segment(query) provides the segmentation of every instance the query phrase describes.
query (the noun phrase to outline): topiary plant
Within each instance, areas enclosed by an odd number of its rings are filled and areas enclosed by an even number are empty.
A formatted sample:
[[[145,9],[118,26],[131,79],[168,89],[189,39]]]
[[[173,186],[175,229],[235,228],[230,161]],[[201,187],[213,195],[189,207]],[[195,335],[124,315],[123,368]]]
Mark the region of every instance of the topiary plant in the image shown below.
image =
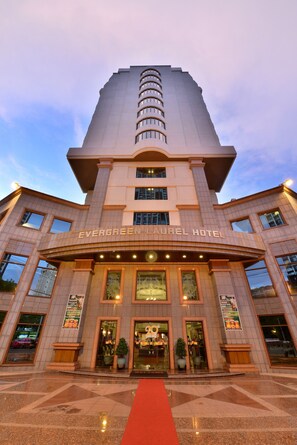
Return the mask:
[[[176,344],[176,349],[175,349],[177,357],[181,359],[185,357],[187,355],[186,344],[183,338],[178,338]]]
[[[115,353],[118,357],[125,357],[123,356],[127,355],[128,351],[129,350],[128,345],[125,339],[126,338],[120,338],[119,342],[116,348]]]

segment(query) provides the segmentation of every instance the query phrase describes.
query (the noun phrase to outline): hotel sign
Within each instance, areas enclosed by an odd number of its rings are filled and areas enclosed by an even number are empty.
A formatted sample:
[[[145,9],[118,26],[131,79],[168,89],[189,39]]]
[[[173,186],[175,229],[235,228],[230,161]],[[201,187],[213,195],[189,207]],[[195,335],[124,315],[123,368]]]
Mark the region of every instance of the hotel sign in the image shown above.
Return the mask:
[[[190,236],[195,236],[211,238],[224,238],[222,232],[218,230],[211,230],[204,228],[196,228],[186,229],[182,227],[158,226],[126,226],[118,228],[117,227],[111,228],[101,228],[89,230],[83,230],[78,233],[78,238],[82,239],[85,238],[103,237],[116,236],[145,235],[167,235]]]

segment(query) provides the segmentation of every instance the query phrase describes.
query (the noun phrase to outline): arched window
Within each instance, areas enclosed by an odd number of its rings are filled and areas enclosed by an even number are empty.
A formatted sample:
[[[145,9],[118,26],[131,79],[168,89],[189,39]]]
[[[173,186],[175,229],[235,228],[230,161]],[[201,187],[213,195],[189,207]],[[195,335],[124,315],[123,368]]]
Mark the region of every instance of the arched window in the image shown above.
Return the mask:
[[[154,94],[160,97],[163,97],[163,94],[159,91],[155,89],[149,88],[151,89],[146,89],[139,94],[139,97],[141,97],[145,96],[149,94]]]
[[[148,81],[153,81],[161,83],[161,78],[155,75],[151,75],[153,74],[149,75],[145,75],[140,79],[140,83]]]
[[[164,112],[160,109],[156,107],[147,107],[142,109],[137,113],[137,117],[139,117],[148,114],[157,114],[163,117],[164,117]]]
[[[138,134],[135,139],[135,143],[139,142],[139,141],[152,138],[160,140],[163,142],[167,143],[167,139],[165,135],[162,133],[158,131],[154,130],[149,130]]]
[[[143,105],[148,105],[152,104],[164,106],[163,102],[161,100],[154,97],[148,97],[146,98],[141,100],[138,104],[139,107]]]
[[[160,72],[158,70],[151,68],[149,68],[145,70],[141,73],[141,76],[146,75],[153,74],[161,76]]]
[[[159,119],[153,118],[147,118],[142,120],[137,123],[137,129],[147,125],[155,125],[163,128],[164,130],[165,128],[165,123]]]
[[[157,88],[162,89],[162,87],[159,83],[151,81],[150,82],[146,82],[141,84],[139,88],[141,89],[146,88]]]

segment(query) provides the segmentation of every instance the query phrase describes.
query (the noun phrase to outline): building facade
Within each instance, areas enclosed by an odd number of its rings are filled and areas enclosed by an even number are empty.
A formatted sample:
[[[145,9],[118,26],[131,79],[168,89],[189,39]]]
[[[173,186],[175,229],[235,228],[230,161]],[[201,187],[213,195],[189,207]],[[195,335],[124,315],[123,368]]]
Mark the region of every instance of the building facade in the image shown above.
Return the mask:
[[[0,201],[0,366],[26,366],[37,369],[117,368],[116,347],[120,338],[125,338],[130,349],[125,362],[128,369],[152,372],[177,369],[176,340],[184,339],[187,351],[186,367],[198,372],[219,370],[261,372],[297,369],[297,194],[284,185],[219,205],[215,196],[221,189],[236,156],[234,147],[221,145],[202,97],[202,90],[186,71],[168,66],[134,66],[114,74],[100,92],[100,97],[82,147],[69,149],[68,160],[86,198],[82,205],[21,187]]]

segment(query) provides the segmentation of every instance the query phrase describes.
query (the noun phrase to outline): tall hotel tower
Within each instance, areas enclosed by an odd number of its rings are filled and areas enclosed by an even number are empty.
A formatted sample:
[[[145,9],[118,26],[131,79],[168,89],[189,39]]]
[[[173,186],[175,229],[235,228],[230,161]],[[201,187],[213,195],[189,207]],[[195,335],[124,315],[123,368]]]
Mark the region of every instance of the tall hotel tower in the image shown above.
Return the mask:
[[[63,370],[90,369],[118,370],[119,364],[115,351],[120,338],[125,338],[129,348],[125,363],[125,368],[135,372],[172,372],[183,366],[175,347],[179,337],[184,340],[186,348],[186,370],[194,373],[218,371],[262,372],[297,369],[296,347],[297,329],[297,193],[283,185],[219,205],[215,196],[221,189],[236,155],[234,147],[221,145],[202,97],[202,90],[187,72],[168,66],[134,66],[114,74],[100,92],[100,98],[82,147],[69,149],[68,160],[86,198],[84,206],[22,187],[0,201],[0,366]]]

